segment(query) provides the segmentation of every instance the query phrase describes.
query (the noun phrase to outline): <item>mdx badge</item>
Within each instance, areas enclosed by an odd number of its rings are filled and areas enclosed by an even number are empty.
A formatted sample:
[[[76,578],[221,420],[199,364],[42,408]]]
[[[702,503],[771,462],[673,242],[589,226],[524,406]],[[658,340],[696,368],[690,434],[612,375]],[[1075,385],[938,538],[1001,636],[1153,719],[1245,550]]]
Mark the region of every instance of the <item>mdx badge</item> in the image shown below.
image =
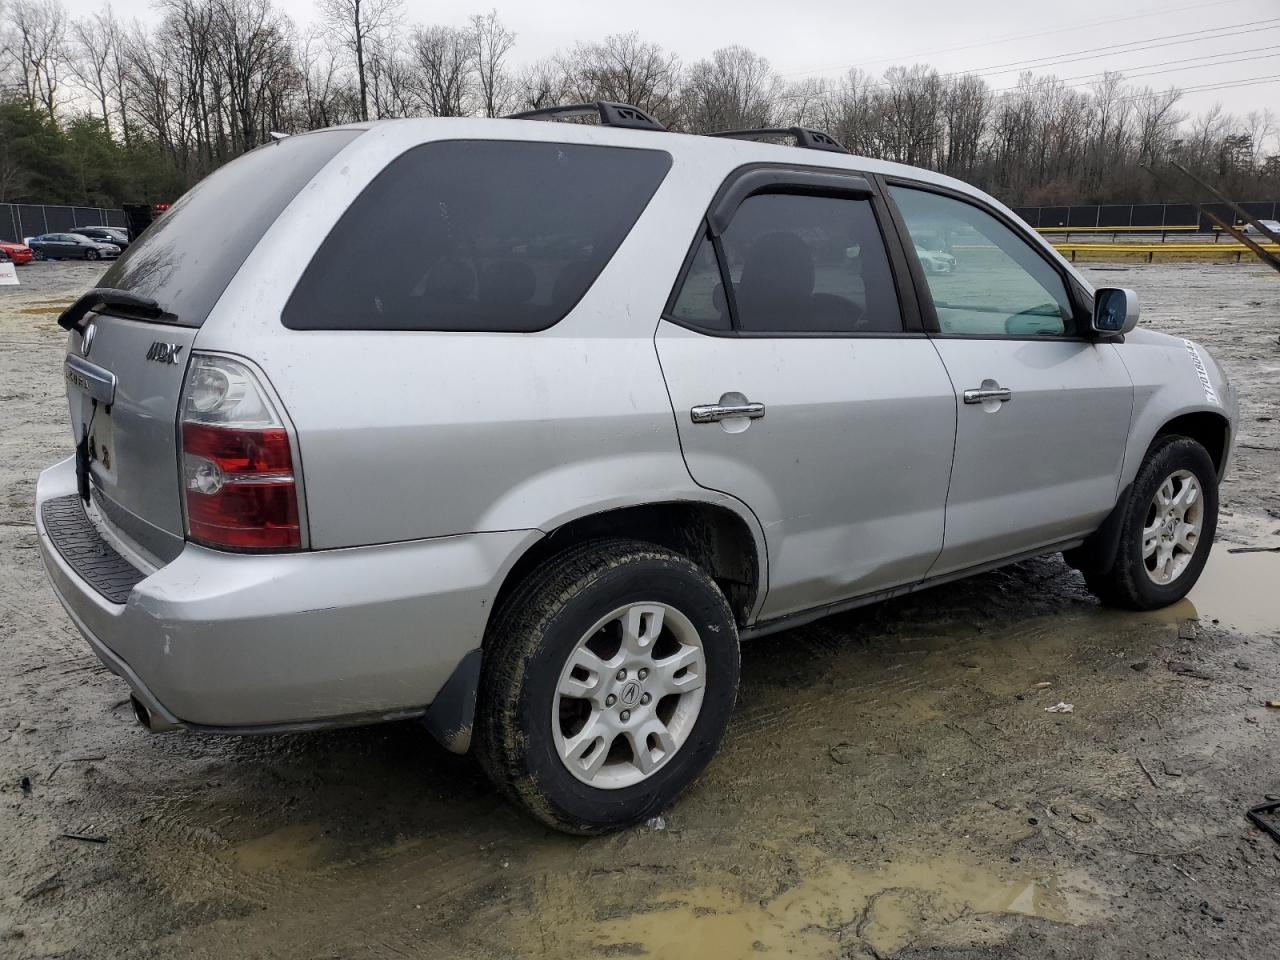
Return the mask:
[[[177,364],[180,352],[184,349],[184,345],[157,341],[151,344],[146,354],[146,359],[160,363]]]

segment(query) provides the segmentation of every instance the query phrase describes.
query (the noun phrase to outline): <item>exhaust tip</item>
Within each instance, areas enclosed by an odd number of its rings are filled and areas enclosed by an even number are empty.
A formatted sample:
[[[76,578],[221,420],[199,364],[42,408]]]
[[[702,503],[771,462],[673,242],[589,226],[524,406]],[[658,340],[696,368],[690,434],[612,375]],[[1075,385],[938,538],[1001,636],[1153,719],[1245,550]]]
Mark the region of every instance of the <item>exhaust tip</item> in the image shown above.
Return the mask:
[[[131,695],[130,702],[133,714],[138,723],[150,732],[155,733],[171,732],[181,728],[182,724],[170,718],[166,713],[154,713],[137,695]]]
[[[146,729],[151,730],[151,715],[148,709],[137,696],[131,696],[130,700],[133,713],[138,723]]]

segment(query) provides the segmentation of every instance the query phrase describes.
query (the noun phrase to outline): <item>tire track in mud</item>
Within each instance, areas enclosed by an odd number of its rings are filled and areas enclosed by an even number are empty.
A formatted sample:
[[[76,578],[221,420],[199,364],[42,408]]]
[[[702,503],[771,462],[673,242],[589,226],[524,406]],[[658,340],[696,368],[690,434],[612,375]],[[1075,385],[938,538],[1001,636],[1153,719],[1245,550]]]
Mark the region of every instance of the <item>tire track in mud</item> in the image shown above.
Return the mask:
[[[508,889],[529,883],[529,875],[520,868],[502,867],[502,860],[477,857],[477,850],[489,850],[512,841],[509,830],[472,828],[448,837],[424,837],[383,850],[365,851],[353,862],[338,851],[332,861],[292,878],[269,867],[256,877],[227,863],[226,848],[206,855],[214,864],[214,879],[206,878],[201,887],[212,898],[234,894],[271,914],[270,932],[261,931],[253,956],[293,955],[318,957],[324,949],[358,948],[361,956],[379,957],[422,956],[423,947],[443,945],[449,937],[442,929],[452,916],[476,922],[498,888]],[[202,933],[198,956],[223,957],[232,945],[243,941],[233,922],[224,936],[222,929]],[[338,937],[324,920],[340,913],[345,919]],[[158,955],[167,955],[163,940]]]

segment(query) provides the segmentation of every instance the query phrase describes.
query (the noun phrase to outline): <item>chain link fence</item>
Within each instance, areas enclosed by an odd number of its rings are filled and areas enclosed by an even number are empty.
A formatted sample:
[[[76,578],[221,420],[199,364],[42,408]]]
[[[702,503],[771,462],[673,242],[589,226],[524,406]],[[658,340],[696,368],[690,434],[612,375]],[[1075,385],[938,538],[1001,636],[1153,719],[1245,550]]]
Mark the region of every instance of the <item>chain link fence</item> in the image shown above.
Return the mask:
[[[53,232],[73,232],[77,227],[94,226],[112,226],[127,227],[128,223],[124,211],[120,209],[76,206],[0,203],[0,240],[21,241],[26,237]]]

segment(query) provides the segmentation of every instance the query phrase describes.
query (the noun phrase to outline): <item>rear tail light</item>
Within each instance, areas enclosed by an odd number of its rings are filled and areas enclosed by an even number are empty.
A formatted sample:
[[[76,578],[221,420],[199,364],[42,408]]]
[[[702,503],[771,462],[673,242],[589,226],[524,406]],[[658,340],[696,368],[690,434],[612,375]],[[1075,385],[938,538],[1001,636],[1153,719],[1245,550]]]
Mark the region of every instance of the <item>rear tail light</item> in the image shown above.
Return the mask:
[[[242,550],[300,549],[301,545],[297,484],[289,437],[279,413],[253,372],[244,364],[226,357],[194,354],[185,384],[181,405],[181,432],[184,505],[189,539],[209,546]]]

